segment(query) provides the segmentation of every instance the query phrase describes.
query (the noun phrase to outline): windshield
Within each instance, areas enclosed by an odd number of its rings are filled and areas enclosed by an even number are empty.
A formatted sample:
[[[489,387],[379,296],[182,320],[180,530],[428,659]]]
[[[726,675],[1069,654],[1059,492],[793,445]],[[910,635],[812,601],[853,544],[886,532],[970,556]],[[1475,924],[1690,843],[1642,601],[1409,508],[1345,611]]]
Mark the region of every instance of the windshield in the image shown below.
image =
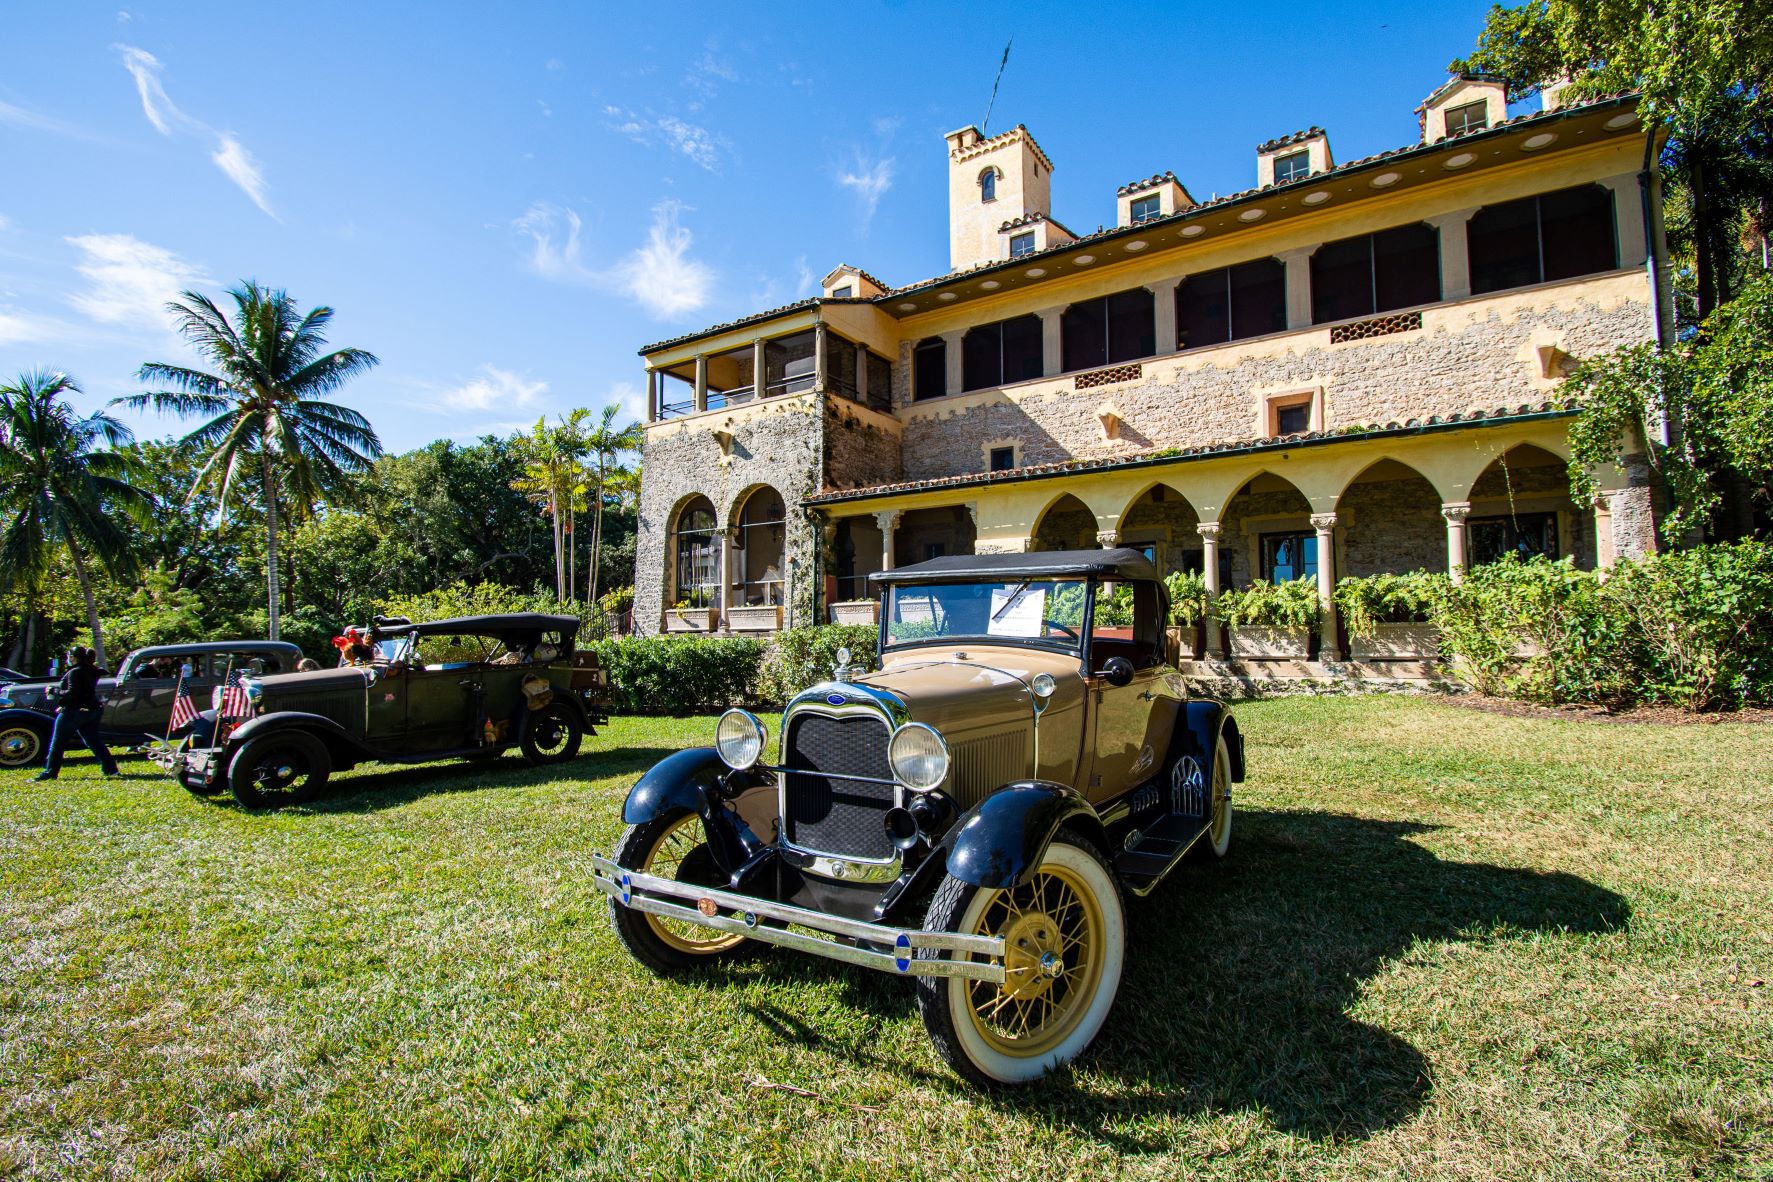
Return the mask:
[[[888,597],[885,642],[887,646],[950,638],[1025,640],[1075,650],[1081,647],[1086,591],[1084,580],[1047,580],[984,581],[973,583],[893,586]]]

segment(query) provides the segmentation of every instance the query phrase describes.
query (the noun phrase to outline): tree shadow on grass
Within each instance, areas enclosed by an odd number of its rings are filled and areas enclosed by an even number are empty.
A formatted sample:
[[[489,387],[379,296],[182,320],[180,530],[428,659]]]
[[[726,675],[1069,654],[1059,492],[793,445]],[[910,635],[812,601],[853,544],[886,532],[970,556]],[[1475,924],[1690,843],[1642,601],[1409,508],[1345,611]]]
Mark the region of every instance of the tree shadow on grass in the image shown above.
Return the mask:
[[[1240,812],[1232,855],[1223,864],[1184,866],[1147,899],[1129,899],[1127,959],[1116,1006],[1099,1038],[1077,1067],[1119,1080],[1109,1094],[1078,1086],[1067,1069],[1030,1088],[974,1090],[953,1077],[831,1042],[806,1023],[773,1007],[750,1006],[751,1014],[771,1035],[869,1062],[1004,1110],[1067,1124],[1130,1153],[1168,1149],[1129,1132],[1144,1118],[1255,1110],[1275,1128],[1315,1138],[1365,1137],[1406,1122],[1421,1109],[1434,1083],[1422,1052],[1394,1033],[1349,1016],[1365,982],[1419,941],[1505,940],[1524,932],[1596,933],[1621,928],[1630,918],[1622,897],[1573,875],[1441,860],[1408,838],[1437,826],[1317,812]],[[843,978],[851,1003],[894,1021],[913,1009],[913,993],[901,981],[779,952],[757,969],[728,969],[734,978]]]

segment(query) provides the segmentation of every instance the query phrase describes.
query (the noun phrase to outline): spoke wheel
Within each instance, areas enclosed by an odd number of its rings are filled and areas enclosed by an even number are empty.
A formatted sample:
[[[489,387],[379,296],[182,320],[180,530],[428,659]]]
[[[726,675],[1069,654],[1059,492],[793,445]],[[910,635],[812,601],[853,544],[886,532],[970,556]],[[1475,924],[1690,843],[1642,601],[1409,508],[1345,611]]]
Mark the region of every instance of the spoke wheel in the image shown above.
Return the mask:
[[[531,763],[540,765],[563,762],[574,758],[578,753],[584,733],[578,719],[568,708],[556,703],[552,703],[535,712],[529,720],[521,740],[522,752]]]
[[[331,761],[325,746],[311,735],[297,731],[252,738],[234,755],[227,769],[228,786],[238,803],[249,809],[277,808],[308,801],[317,795],[330,775]]]
[[[619,939],[637,959],[657,973],[672,973],[738,954],[753,944],[744,937],[707,928],[687,921],[634,910],[611,899],[612,917]],[[687,811],[628,828],[617,848],[614,860],[624,868],[671,880],[709,886],[721,885],[722,879],[704,840],[700,817]]]
[[[1095,1037],[1112,1006],[1124,957],[1125,923],[1118,884],[1093,846],[1075,835],[1061,834],[1050,846],[1042,862],[1026,882],[1007,890],[988,890],[947,878],[932,902],[926,925],[933,929],[1003,937],[1005,980],[1002,984],[955,978],[920,978],[919,1009],[938,1052],[961,1074],[980,1082],[1015,1083],[1030,1081],[1080,1053]]]
[[[47,740],[43,730],[24,722],[14,722],[0,726],[0,768],[20,768],[32,766],[42,761]]]
[[[1206,832],[1190,852],[1191,856],[1210,859],[1224,858],[1230,849],[1233,815],[1229,753],[1222,736],[1216,743],[1212,770],[1209,780],[1209,823]]]

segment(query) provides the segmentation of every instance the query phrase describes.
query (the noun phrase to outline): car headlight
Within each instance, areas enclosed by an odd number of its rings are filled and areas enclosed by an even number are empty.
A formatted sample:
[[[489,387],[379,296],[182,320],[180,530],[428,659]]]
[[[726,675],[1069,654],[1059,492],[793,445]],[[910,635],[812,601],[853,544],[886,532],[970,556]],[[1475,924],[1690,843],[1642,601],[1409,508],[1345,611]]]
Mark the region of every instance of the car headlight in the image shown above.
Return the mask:
[[[900,727],[891,737],[888,752],[890,765],[896,779],[914,792],[931,792],[942,784],[948,772],[950,759],[947,744],[936,730],[926,724],[913,722]]]
[[[224,693],[224,687],[218,685],[212,689],[212,693],[209,706],[213,709],[219,709],[222,704]]]
[[[762,754],[766,735],[765,726],[757,717],[746,711],[734,708],[725,712],[718,721],[716,731],[716,749],[722,761],[735,770],[746,770],[753,766]]]

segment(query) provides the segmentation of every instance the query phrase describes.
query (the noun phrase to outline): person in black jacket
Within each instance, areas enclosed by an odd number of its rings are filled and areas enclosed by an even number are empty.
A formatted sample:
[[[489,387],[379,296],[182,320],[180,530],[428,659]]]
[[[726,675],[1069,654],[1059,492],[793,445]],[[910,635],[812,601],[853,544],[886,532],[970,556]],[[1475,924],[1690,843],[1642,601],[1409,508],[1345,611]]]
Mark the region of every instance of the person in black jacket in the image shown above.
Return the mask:
[[[103,672],[97,667],[94,652],[83,647],[77,647],[70,651],[70,666],[58,687],[57,708],[45,769],[35,778],[40,781],[57,779],[65,751],[76,739],[91,750],[100,762],[104,774],[107,778],[119,775],[117,764],[104,742],[99,729],[103,704],[97,693],[97,684]]]

